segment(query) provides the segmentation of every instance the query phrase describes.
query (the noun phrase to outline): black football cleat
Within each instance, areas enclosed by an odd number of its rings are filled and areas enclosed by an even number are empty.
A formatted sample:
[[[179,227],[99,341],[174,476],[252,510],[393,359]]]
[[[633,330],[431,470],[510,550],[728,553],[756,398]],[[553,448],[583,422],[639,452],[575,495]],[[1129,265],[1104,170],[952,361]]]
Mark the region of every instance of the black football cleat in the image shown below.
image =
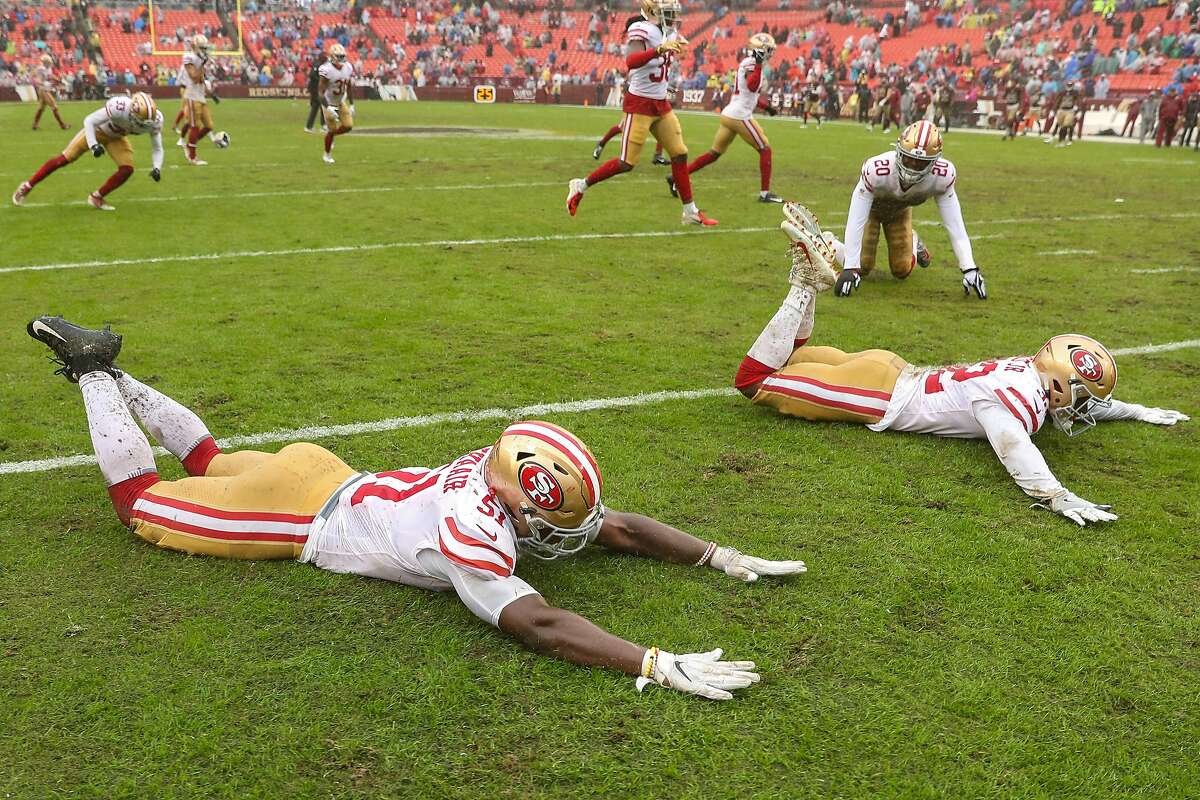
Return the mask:
[[[661,166],[666,165],[670,163],[664,156],[660,154],[656,154],[652,160],[652,164]]]
[[[669,191],[672,197],[678,198],[679,196],[678,189],[677,191],[675,180],[673,176],[667,176],[666,179]]]
[[[54,361],[61,366],[55,373],[63,375],[69,382],[77,383],[81,376],[96,371],[102,371],[116,378],[120,374],[113,366],[113,362],[119,354],[123,338],[110,330],[108,326],[101,330],[87,329],[73,324],[58,316],[41,316],[27,324],[27,331],[30,336],[48,346],[54,353]]]

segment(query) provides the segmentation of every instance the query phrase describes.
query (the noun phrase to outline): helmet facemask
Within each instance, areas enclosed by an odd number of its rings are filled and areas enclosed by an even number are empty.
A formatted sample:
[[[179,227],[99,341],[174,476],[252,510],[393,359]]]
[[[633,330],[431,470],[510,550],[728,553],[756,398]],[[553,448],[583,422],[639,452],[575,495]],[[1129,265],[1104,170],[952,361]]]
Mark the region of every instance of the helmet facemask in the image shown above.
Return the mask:
[[[539,516],[534,508],[522,505],[520,512],[527,524],[530,532],[529,536],[517,537],[516,543],[520,551],[540,560],[549,561],[575,554],[595,539],[602,525],[606,511],[602,504],[597,504],[581,525],[575,528],[561,528]]]
[[[897,157],[896,162],[898,173],[902,183],[910,186],[915,184],[928,175],[937,159],[937,156],[929,157],[905,150],[899,141],[896,146]]]
[[[1054,409],[1049,412],[1052,421],[1056,428],[1069,436],[1075,436],[1095,426],[1096,422],[1093,412],[1098,408],[1108,408],[1111,404],[1111,398],[1102,398],[1095,395],[1081,382],[1071,378],[1069,388],[1073,400],[1070,404]]]

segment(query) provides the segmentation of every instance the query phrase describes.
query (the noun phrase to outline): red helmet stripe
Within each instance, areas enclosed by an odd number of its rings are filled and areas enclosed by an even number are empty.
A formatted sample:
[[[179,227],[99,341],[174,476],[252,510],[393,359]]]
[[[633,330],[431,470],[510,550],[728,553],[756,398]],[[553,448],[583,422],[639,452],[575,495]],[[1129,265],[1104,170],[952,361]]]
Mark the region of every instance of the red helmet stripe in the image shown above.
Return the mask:
[[[919,123],[918,142],[918,146],[924,150],[926,148],[930,134],[931,125],[928,121],[923,120]]]
[[[569,431],[549,422],[539,421],[538,424],[543,425],[556,432],[565,439],[570,442],[577,448],[584,458],[586,463],[590,466],[597,479],[597,487],[602,490],[602,478],[600,470],[597,463],[589,450],[578,437]]]
[[[572,436],[560,434],[555,428],[544,423],[530,423],[522,422],[513,424],[505,431],[505,435],[523,435],[533,437],[553,446],[569,460],[580,471],[588,492],[587,500],[589,508],[594,506],[598,500],[600,487],[599,472],[594,462]]]

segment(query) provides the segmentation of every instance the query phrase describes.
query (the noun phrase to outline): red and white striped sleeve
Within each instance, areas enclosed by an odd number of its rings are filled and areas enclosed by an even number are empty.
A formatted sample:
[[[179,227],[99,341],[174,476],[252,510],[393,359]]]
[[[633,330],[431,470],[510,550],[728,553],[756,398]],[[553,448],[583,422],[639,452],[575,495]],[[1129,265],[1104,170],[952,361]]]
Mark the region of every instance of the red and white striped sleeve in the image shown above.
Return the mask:
[[[482,519],[467,521],[451,514],[443,517],[438,526],[438,551],[457,567],[474,575],[488,579],[503,579],[513,575],[516,563],[515,541],[508,529]]]

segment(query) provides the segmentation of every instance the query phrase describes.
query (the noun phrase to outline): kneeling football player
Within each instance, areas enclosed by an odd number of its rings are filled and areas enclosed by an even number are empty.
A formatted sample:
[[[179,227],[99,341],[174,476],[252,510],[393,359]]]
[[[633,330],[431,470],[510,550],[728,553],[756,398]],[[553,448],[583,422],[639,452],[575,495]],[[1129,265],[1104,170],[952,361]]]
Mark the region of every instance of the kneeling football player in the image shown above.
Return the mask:
[[[1106,505],[1093,504],[1071,493],[1055,478],[1032,439],[1048,418],[1067,435],[1075,435],[1102,420],[1137,420],[1167,426],[1189,418],[1180,412],[1120,402],[1111,397],[1118,376],[1113,356],[1096,340],[1075,333],[1051,337],[1034,355],[999,358],[968,365],[933,368],[915,367],[893,352],[875,349],[849,354],[833,347],[807,345],[813,331],[816,295],[836,283],[831,254],[814,219],[793,203],[786,206],[790,217],[782,226],[792,241],[791,287],[783,304],[750,349],[735,375],[734,386],[755,404],[769,406],[784,414],[809,420],[862,423],[874,431],[895,430],[962,438],[986,438],[1018,486],[1037,501],[1034,506],[1058,513],[1081,525],[1118,519]]]
[[[849,296],[860,284],[862,276],[874,269],[879,235],[881,227],[887,242],[889,263],[893,277],[905,279],[917,264],[925,268],[932,261],[929,251],[922,246],[914,250],[912,246],[912,208],[934,197],[960,267],[964,293],[975,292],[980,299],[987,299],[986,287],[982,274],[975,264],[970,240],[967,234],[955,188],[956,174],[954,165],[942,157],[942,135],[933,123],[923,120],[911,124],[903,130],[893,149],[865,161],[851,198],[845,232],[845,265],[837,279],[835,290],[837,296]]]
[[[273,454],[255,451],[221,452],[203,422],[187,408],[112,366],[122,342],[113,332],[82,329],[57,317],[41,317],[29,323],[28,334],[50,347],[62,365],[60,373],[80,386],[96,456],[118,516],[138,536],[162,548],[227,558],[299,560],[333,572],[357,574],[434,590],[454,590],[471,612],[534,649],[581,665],[609,667],[638,677],[639,690],[648,682],[713,699],[731,699],[731,692],[759,681],[752,661],[721,661],[721,649],[679,656],[655,647],[644,648],[610,634],[580,616],[548,605],[538,592],[514,574],[519,553],[547,561],[574,554],[593,541],[612,550],[718,570],[749,583],[762,575],[792,575],[806,571],[802,561],[766,561],[702,540],[644,516],[605,509],[601,501],[601,474],[590,450],[570,432],[548,422],[528,421],[511,424],[493,445],[473,450],[438,468],[412,467],[376,473],[359,472],[319,445],[296,442]],[[181,462],[190,477],[170,482],[159,479],[150,446],[134,419]]]
[[[102,185],[88,197],[88,202],[93,208],[109,211],[116,210],[104,200],[107,195],[123,184],[134,173],[133,148],[127,137],[132,135],[149,134],[152,148],[150,177],[156,182],[160,181],[163,161],[162,128],[164,119],[150,95],[139,92],[131,96],[118,96],[110,98],[104,106],[86,117],[80,130],[62,153],[48,160],[26,181],[22,182],[12,196],[12,202],[19,206],[38,183],[57,170],[75,161],[88,149],[97,158],[107,153],[117,165],[117,171]]]

